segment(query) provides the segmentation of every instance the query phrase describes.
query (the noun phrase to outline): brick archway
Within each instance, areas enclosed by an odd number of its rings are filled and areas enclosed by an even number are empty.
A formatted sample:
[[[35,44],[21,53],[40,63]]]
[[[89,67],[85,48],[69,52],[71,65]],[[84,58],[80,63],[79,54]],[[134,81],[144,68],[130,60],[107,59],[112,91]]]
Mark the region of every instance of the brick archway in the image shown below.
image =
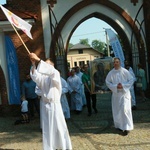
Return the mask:
[[[97,0],[91,0],[87,1],[83,1],[77,4],[70,9],[62,18],[58,24],[58,25],[53,35],[52,39],[50,55],[53,57],[55,57],[55,52],[52,50],[54,50],[56,46],[56,42],[58,39],[60,33],[63,29],[64,27],[72,16],[73,15],[85,7],[94,4],[99,4],[109,8],[116,12],[119,16],[121,16],[124,20],[129,26],[133,32],[136,38],[137,43],[140,43],[140,37],[141,37],[139,33],[138,27],[134,24],[134,20],[121,8],[112,2],[105,1],[101,1],[101,2]],[[105,21],[106,22],[112,26],[119,34],[122,40],[123,44],[124,46],[125,44],[125,48],[127,51],[127,56],[132,56],[131,54],[132,52],[130,42],[126,35],[124,30],[113,20],[108,16],[104,15],[106,14],[98,13],[96,10],[95,13],[91,13],[91,14],[81,19],[71,31],[71,32],[67,41],[67,44],[65,48],[67,50],[68,45],[71,37],[76,28],[83,22],[88,19],[92,17],[95,17]],[[128,58],[131,60],[132,60],[132,57]],[[139,48],[139,45],[138,46]]]
[[[120,27],[119,25],[115,23],[115,21],[107,16],[103,15],[105,14],[97,13],[98,12],[94,13],[93,13],[89,15],[84,18],[78,23],[76,25],[71,32],[71,34],[69,36],[67,43],[66,50],[69,45],[69,42],[71,37],[73,33],[79,25],[88,19],[93,18],[91,17],[95,17],[96,18],[104,21],[111,25],[116,31],[117,32],[118,32],[120,37],[121,37],[123,45],[124,45],[124,49],[126,50],[126,58],[131,62],[132,62],[132,58],[127,57],[132,55],[132,52],[129,40],[128,39],[128,38],[125,33]]]

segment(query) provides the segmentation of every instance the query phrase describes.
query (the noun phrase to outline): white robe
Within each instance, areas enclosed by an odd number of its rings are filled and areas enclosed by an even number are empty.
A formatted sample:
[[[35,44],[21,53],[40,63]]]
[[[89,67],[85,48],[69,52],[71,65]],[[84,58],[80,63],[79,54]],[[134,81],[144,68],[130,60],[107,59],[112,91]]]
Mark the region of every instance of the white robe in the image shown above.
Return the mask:
[[[131,107],[131,100],[130,89],[133,84],[134,81],[133,78],[129,72],[129,71],[121,67],[117,71],[116,69],[112,69],[108,74],[106,78],[106,84],[108,87],[112,92],[112,109],[114,124],[115,128],[118,128],[122,130],[132,130],[133,128],[133,121]],[[123,87],[123,89],[121,90],[117,90],[117,87],[118,83],[121,83]]]
[[[131,95],[131,102],[132,106],[136,106],[136,101],[134,89],[134,84],[133,84],[130,89]],[[130,66],[128,71],[131,73],[131,74],[134,80],[135,83],[136,79],[136,78],[132,68]]]
[[[68,104],[68,100],[67,99],[66,94],[68,91],[68,85],[66,81],[61,77],[62,91],[61,99],[61,103],[64,115],[66,119],[69,119],[70,117],[70,109]]]
[[[82,72],[79,72],[75,74],[80,78],[82,85],[81,83],[81,88],[82,102],[83,106],[86,105],[86,99],[84,89],[84,84],[82,82],[82,77],[83,73]]]
[[[82,110],[82,106],[83,106],[82,102],[81,87],[81,83],[82,85],[80,78],[76,75],[72,76],[71,76],[67,78],[68,88],[69,86],[69,92],[71,95],[71,110],[83,111]],[[73,93],[74,90],[76,93]]]
[[[39,92],[41,95],[41,116],[43,140],[43,149],[46,150],[53,150],[60,149],[64,150],[68,149],[72,149],[71,141],[70,138],[65,120],[62,109],[60,101],[61,91],[61,86],[60,75],[58,71],[51,65],[46,63],[43,61],[41,61],[38,66],[37,71],[35,68],[34,71],[33,75],[31,70],[30,74],[32,76],[31,77],[36,83],[41,92]]]

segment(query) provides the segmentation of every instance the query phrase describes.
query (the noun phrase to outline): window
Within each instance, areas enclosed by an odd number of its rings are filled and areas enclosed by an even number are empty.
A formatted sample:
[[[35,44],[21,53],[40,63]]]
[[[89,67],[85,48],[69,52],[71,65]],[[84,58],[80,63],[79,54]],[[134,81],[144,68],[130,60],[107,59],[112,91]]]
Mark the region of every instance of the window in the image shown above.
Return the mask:
[[[79,49],[78,52],[79,54],[83,54],[83,49]]]
[[[68,67],[70,67],[70,62],[67,62]]]
[[[79,61],[79,66],[83,66],[84,65],[84,61]]]
[[[89,61],[87,61],[88,66],[89,65]]]
[[[94,58],[99,58],[99,56],[94,56]]]
[[[74,62],[74,66],[77,66],[77,62]]]

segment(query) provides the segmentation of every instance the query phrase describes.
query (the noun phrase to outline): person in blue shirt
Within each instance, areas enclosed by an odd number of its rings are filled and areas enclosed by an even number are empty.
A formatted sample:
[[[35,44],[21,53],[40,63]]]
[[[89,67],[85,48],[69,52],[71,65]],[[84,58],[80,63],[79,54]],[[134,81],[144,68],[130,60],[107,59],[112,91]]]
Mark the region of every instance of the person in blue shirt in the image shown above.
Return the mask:
[[[34,116],[34,106],[36,110],[39,116],[40,116],[39,100],[37,94],[35,92],[36,83],[32,80],[29,73],[27,74],[26,75],[26,80],[23,82],[22,87],[22,94],[28,102],[29,117],[30,116],[33,120]]]
[[[142,64],[139,63],[137,66],[138,68],[137,78],[137,82],[143,83],[142,84],[142,86],[139,90],[142,100],[143,101],[147,100],[146,95],[145,97],[145,92],[147,88],[146,74],[145,70],[142,68]]]
[[[98,111],[96,107],[96,101],[97,103],[96,94],[94,94],[91,90],[91,79],[88,65],[86,64],[85,63],[83,67],[84,71],[84,72],[82,76],[82,82],[84,85],[84,90],[86,98],[87,103],[88,115],[89,116],[93,115],[92,114],[92,107],[94,110],[95,114],[99,112]]]

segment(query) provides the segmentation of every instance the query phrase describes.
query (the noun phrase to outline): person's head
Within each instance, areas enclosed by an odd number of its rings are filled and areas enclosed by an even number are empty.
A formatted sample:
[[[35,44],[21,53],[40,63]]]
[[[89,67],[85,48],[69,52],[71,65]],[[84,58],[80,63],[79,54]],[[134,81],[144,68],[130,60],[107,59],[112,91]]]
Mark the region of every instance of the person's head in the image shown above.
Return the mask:
[[[48,58],[48,60],[47,58],[45,62],[53,66],[54,66],[54,63],[52,59],[50,58]]]
[[[119,69],[121,65],[120,63],[120,59],[116,57],[115,59],[114,57],[114,67],[115,69]]]
[[[128,62],[129,61],[124,61],[125,67],[128,71],[130,67],[130,66]]]
[[[80,68],[77,66],[75,69],[75,70],[78,74],[80,72]]]
[[[21,101],[24,101],[25,100],[25,96],[21,96]]]
[[[142,65],[140,63],[136,66],[138,66],[138,68],[142,68]]]
[[[83,70],[86,72],[88,72],[88,65],[86,64],[83,65]]]
[[[72,69],[71,72],[71,76],[74,76],[75,74],[75,69]]]
[[[97,70],[104,71],[104,64],[102,63],[98,63],[97,68]]]
[[[129,64],[127,60],[125,60],[124,63],[126,65],[128,65]]]
[[[125,67],[128,71],[130,67],[129,65],[125,65]]]

